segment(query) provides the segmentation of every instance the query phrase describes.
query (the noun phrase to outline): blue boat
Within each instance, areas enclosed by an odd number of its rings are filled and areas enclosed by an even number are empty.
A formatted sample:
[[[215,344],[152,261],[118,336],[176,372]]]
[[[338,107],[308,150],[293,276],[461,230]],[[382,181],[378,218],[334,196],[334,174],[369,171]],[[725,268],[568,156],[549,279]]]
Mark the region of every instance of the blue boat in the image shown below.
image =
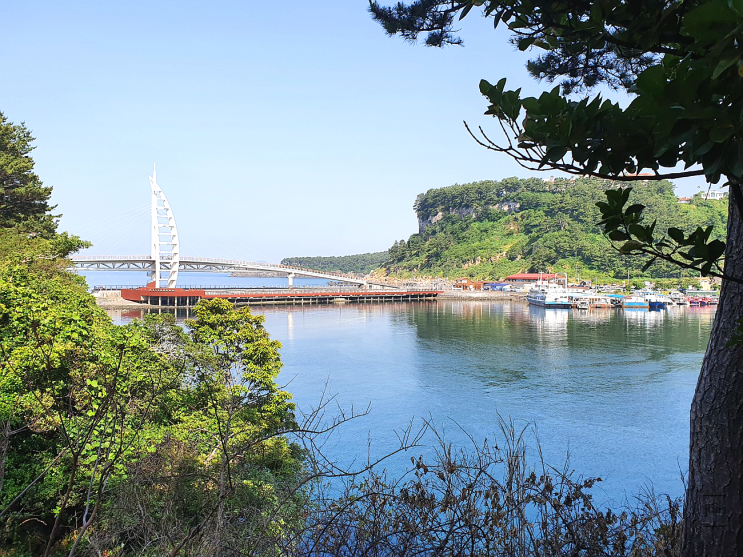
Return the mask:
[[[673,304],[673,301],[669,298],[665,296],[659,295],[646,295],[645,298],[648,302],[650,310],[662,310]]]
[[[626,309],[649,309],[650,306],[648,301],[644,297],[640,296],[626,296],[622,301],[622,307]]]

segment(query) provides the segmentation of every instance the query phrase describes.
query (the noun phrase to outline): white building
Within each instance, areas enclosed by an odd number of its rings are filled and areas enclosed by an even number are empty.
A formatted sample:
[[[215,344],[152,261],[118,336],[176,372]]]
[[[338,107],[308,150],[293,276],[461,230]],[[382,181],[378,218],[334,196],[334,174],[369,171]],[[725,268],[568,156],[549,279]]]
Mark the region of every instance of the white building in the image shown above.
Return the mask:
[[[718,200],[727,197],[728,193],[720,190],[713,190],[706,192],[702,192],[702,198],[707,199]]]

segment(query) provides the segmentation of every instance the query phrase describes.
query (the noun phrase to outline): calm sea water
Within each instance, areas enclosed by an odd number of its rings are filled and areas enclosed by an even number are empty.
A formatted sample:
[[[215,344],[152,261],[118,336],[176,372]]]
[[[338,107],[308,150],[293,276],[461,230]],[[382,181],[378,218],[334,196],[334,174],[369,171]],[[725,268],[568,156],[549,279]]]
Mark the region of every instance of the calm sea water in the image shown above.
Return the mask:
[[[674,308],[660,312],[641,310],[546,310],[515,302],[476,302],[441,300],[429,303],[320,306],[258,307],[252,311],[265,315],[267,331],[283,343],[282,358],[285,366],[280,378],[303,410],[316,405],[326,391],[345,410],[371,407],[369,415],[347,424],[324,447],[325,452],[343,464],[366,462],[367,454],[380,455],[396,446],[396,432],[413,420],[430,419],[454,446],[468,446],[470,435],[475,441],[499,439],[498,416],[536,428],[547,462],[561,468],[569,452],[570,466],[579,475],[603,478],[594,495],[599,502],[617,503],[652,485],[656,492],[680,495],[683,490],[681,475],[687,468],[689,407],[714,315],[714,309]],[[393,473],[401,473],[411,457],[432,451],[421,447],[387,463]],[[138,311],[112,314],[122,322],[139,315]],[[533,435],[528,443],[533,457],[536,445]],[[331,405],[330,414],[339,412]]]

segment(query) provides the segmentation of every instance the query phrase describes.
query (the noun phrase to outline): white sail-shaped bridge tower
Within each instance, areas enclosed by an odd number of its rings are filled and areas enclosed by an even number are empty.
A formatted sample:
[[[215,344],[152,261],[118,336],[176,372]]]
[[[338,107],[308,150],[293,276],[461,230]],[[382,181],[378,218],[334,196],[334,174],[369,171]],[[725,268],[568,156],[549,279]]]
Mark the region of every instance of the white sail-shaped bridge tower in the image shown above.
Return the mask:
[[[74,256],[70,258],[75,269],[83,271],[146,271],[156,288],[176,288],[179,271],[186,272],[232,273],[238,271],[249,271],[254,277],[266,272],[265,276],[286,275],[291,289],[295,277],[317,278],[369,287],[374,286],[363,278],[347,274],[321,271],[292,266],[225,259],[185,257],[181,255],[179,238],[176,224],[172,209],[163,191],[157,183],[156,168],[153,167],[153,174],[149,177],[151,195],[150,255],[128,255]]]
[[[151,257],[155,267],[149,274],[157,289],[164,285],[168,288],[176,288],[180,261],[180,254],[178,234],[173,212],[164,193],[157,183],[156,168],[153,165],[153,175],[149,177],[151,189]],[[163,280],[163,273],[167,275]]]

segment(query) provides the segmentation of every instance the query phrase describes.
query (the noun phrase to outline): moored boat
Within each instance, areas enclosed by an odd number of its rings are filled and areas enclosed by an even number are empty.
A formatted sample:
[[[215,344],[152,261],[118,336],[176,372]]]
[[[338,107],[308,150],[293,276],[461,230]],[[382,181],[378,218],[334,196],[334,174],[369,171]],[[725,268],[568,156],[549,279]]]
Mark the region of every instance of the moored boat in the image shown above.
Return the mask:
[[[669,305],[673,305],[672,299],[666,296],[653,294],[645,295],[645,299],[648,303],[649,309],[654,310],[659,310],[666,309]]]
[[[649,302],[642,296],[631,295],[629,296],[625,296],[622,301],[622,307],[626,309],[649,309]]]
[[[689,301],[686,296],[685,296],[680,292],[676,291],[670,293],[669,296],[673,301],[675,305],[684,306],[689,305]]]
[[[556,284],[539,282],[528,291],[526,299],[530,305],[554,309],[569,309],[574,306],[567,289]]]

